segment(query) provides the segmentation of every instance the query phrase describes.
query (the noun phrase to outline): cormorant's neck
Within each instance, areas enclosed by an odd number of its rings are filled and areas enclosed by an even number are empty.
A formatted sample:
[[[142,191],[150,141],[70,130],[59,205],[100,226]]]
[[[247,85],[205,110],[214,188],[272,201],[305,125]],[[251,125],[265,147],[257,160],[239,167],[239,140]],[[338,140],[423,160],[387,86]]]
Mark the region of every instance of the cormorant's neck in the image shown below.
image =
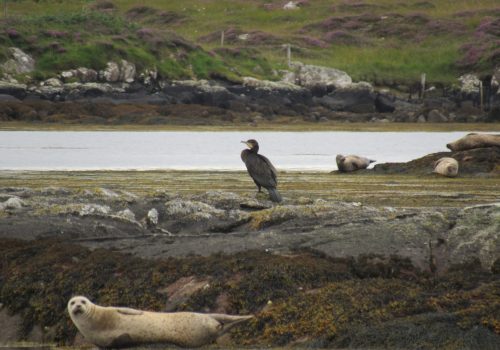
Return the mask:
[[[257,146],[259,145],[255,146],[248,150],[250,150],[250,152],[255,153],[257,154],[259,150],[259,146]]]

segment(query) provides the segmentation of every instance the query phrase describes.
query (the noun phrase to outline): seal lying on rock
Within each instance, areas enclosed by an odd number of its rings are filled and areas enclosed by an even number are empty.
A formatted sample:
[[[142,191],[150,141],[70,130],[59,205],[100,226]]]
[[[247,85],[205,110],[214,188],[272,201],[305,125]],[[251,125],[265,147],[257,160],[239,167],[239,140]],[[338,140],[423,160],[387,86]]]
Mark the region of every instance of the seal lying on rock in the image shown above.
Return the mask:
[[[465,136],[453,142],[447,144],[446,147],[452,151],[460,151],[472,149],[476,148],[491,147],[496,146],[500,147],[500,135],[490,134],[484,134],[470,133]]]
[[[449,157],[444,157],[437,160],[434,164],[434,171],[432,172],[449,177],[456,177],[458,174],[458,170],[459,166],[458,161],[453,158]]]
[[[252,318],[252,315],[240,316],[235,316],[223,314],[207,314],[188,312],[165,313],[144,311],[119,307],[104,307],[94,304],[84,296],[77,296],[70,299],[68,303],[68,311],[73,322],[85,339],[100,347],[124,347],[152,343],[169,343],[184,347],[198,347],[210,343],[237,324]]]
[[[361,169],[365,169],[372,163],[376,160],[371,160],[365,157],[354,155],[350,155],[344,156],[340,154],[336,156],[336,161],[338,168],[339,172],[350,172],[355,171]]]

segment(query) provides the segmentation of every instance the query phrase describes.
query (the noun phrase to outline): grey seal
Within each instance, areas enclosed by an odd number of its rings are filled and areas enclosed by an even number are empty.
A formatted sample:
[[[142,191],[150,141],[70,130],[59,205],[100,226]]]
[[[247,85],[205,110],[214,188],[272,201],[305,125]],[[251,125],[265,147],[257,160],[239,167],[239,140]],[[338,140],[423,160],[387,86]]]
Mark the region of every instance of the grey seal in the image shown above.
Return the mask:
[[[372,163],[376,161],[367,158],[355,155],[350,155],[344,156],[339,153],[336,157],[336,161],[339,172],[350,172],[355,171],[361,169],[365,169]]]
[[[458,161],[453,158],[449,157],[444,157],[437,160],[434,164],[434,171],[432,172],[448,177],[455,177],[458,175],[458,171],[459,167]]]

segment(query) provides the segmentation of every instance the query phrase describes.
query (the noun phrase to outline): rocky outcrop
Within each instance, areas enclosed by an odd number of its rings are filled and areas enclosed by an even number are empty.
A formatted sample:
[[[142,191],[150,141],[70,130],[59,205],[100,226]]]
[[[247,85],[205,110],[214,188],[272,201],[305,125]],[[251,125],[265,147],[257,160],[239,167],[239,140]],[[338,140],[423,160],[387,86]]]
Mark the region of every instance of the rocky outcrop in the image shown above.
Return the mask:
[[[106,68],[98,73],[99,78],[103,81],[110,83],[115,83],[120,82],[131,83],[135,80],[136,72],[136,68],[134,64],[129,62],[125,60],[121,60],[120,64],[112,61],[108,62]]]
[[[27,85],[13,82],[9,82],[0,80],[0,94],[3,94],[13,96],[18,99],[23,99],[26,97],[27,93]]]
[[[360,83],[354,83],[343,87],[339,87],[329,94],[317,99],[322,105],[335,111],[344,111],[356,113],[375,113],[376,105],[375,106],[376,96],[373,91],[373,87],[368,83],[362,82]]]
[[[500,173],[498,159],[500,159],[500,147],[487,147],[485,148],[479,148],[462,151],[450,152],[442,152],[431,154],[415,160],[405,163],[388,163],[376,164],[372,170],[362,170],[365,172],[371,172],[389,174],[412,174],[416,175],[431,174],[434,168],[435,162],[441,158],[446,157],[450,157],[456,159],[460,166],[458,176],[463,175],[480,174],[493,176]]]
[[[479,259],[485,268],[490,269],[498,258],[498,219],[500,206],[492,205],[461,209],[457,208],[439,209],[434,208],[410,209],[367,206],[355,203],[298,198],[285,200],[283,205],[274,206],[271,202],[228,192],[213,191],[189,196],[156,195],[150,198],[136,197],[118,190],[111,196],[99,190],[80,192],[49,190],[8,189],[9,199],[1,204],[9,213],[0,220],[0,239],[9,238],[33,239],[43,237],[56,237],[59,241],[80,243],[93,248],[119,249],[147,258],[171,256],[182,257],[190,254],[207,255],[218,253],[235,253],[250,250],[261,250],[285,254],[298,249],[314,249],[332,257],[350,258],[373,254],[386,257],[397,256],[410,260],[417,269],[442,273],[452,265],[473,258]]]
[[[16,47],[10,47],[8,50],[8,54],[10,57],[7,61],[0,65],[1,70],[5,73],[10,74],[21,74],[30,73],[34,70],[35,66],[35,60],[29,55],[25,53],[20,49]]]
[[[299,62],[294,62],[292,65],[292,71],[285,74],[283,81],[308,88],[322,88],[326,89],[339,88],[343,88],[352,84],[352,78],[346,73],[337,69],[327,67],[310,65],[305,65]]]
[[[461,92],[465,94],[478,94],[481,81],[476,75],[472,74],[466,74],[461,76],[457,79],[459,80],[461,84],[460,89]]]
[[[279,90],[285,90],[294,91],[305,90],[297,85],[285,81],[279,82],[270,81],[266,80],[260,80],[255,78],[249,77],[243,77],[243,86],[270,91]]]
[[[99,72],[99,77],[104,81],[111,83],[118,82],[120,78],[120,69],[119,65],[115,62],[108,62],[106,68],[103,70]]]
[[[134,82],[136,75],[136,68],[134,64],[125,60],[121,60],[119,80],[126,83],[130,83]]]

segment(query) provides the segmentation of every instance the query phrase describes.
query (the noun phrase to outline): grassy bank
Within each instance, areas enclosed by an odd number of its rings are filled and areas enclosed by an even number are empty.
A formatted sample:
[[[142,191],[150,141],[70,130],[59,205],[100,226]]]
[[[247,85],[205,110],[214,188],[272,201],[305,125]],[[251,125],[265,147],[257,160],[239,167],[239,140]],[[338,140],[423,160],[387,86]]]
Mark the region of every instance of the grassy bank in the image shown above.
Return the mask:
[[[366,0],[355,3],[323,0],[307,1],[297,10],[285,11],[280,3],[264,3],[256,0],[236,2],[225,0],[148,1],[146,5],[134,0],[94,1],[42,1],[21,0],[8,2],[7,18],[3,13],[0,22],[5,29],[0,35],[0,61],[8,46],[18,46],[34,55],[37,60],[37,78],[46,77],[60,70],[82,65],[98,69],[103,68],[107,60],[121,58],[134,62],[140,70],[156,67],[163,76],[176,79],[189,78],[225,77],[234,80],[246,75],[274,80],[273,69],[286,68],[286,54],[282,44],[292,44],[292,59],[342,69],[355,78],[385,84],[411,83],[419,81],[421,73],[427,73],[427,82],[450,84],[462,73],[468,71],[490,74],[498,60],[497,44],[500,8],[497,1],[452,2],[445,0],[426,2],[415,0],[404,2],[389,0],[380,1]],[[220,50],[220,34],[225,31],[224,50]]]
[[[36,124],[25,122],[4,122],[0,123],[0,131],[142,131],[146,132],[151,131],[198,131],[202,132],[233,131],[284,131],[304,132],[313,131],[352,131],[375,132],[444,132],[459,131],[470,132],[474,131],[481,132],[500,132],[500,124],[496,123],[380,123],[345,123],[327,122],[315,123],[292,120],[283,122],[262,122],[257,125],[253,125],[233,123],[218,125],[148,125],[130,124],[120,125],[44,123]]]
[[[281,172],[279,174],[279,189],[283,196],[296,199],[301,197],[313,199],[321,198],[331,200],[358,202],[364,205],[406,207],[460,207],[497,201],[500,188],[500,181],[498,177],[486,178],[464,177],[452,179],[439,177],[431,174],[425,176],[393,175],[332,174],[324,172]],[[34,171],[0,171],[0,187],[20,187],[41,188],[58,186],[74,190],[82,190],[92,188],[104,188],[124,190],[141,195],[154,195],[157,191],[184,194],[194,194],[203,193],[209,190],[216,190],[239,193],[252,193],[256,191],[255,186],[246,172],[222,171],[50,171],[43,172]]]

